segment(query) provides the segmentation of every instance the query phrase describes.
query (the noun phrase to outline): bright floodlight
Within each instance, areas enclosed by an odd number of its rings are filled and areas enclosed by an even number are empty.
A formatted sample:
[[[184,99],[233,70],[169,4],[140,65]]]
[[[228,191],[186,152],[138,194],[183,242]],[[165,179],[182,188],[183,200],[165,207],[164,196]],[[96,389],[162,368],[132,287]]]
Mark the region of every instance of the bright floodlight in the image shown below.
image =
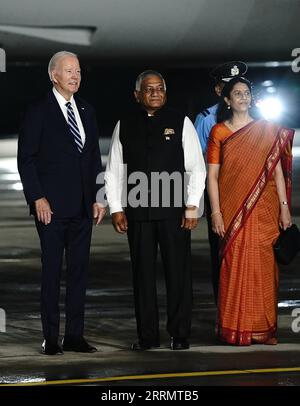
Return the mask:
[[[260,109],[261,113],[265,119],[274,119],[278,118],[281,114],[283,110],[283,107],[281,101],[277,98],[273,97],[269,97],[258,101],[256,106]]]

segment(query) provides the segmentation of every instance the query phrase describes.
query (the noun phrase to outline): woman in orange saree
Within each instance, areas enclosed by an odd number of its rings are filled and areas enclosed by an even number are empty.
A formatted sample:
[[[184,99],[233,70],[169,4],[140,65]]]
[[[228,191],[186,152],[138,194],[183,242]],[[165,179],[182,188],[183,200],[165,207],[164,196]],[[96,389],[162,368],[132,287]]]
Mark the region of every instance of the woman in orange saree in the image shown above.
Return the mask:
[[[278,271],[273,251],[273,246],[279,234],[280,227],[285,229],[291,225],[291,218],[289,209],[291,192],[291,150],[294,131],[286,129],[265,120],[253,120],[248,111],[251,101],[251,85],[245,78],[234,78],[223,88],[224,104],[220,106],[218,123],[212,128],[208,148],[208,188],[212,209],[212,228],[220,237],[220,259],[221,265],[218,304],[217,335],[221,341],[235,345],[250,345],[254,343],[276,344]]]

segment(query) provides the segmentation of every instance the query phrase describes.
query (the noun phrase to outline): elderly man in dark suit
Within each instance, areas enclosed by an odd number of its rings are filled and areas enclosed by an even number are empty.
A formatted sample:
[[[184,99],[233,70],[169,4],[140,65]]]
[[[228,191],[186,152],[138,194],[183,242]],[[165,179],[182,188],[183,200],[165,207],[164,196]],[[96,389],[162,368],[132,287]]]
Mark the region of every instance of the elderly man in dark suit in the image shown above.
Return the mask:
[[[48,71],[54,87],[46,96],[29,107],[20,130],[18,150],[18,166],[27,202],[30,207],[30,213],[34,215],[41,246],[42,272],[41,303],[41,314],[44,338],[42,353],[49,355],[61,354],[65,351],[88,352],[95,352],[96,348],[88,344],[83,335],[84,329],[84,309],[86,285],[93,217],[98,226],[106,212],[103,206],[96,202],[97,187],[96,182],[97,176],[102,170],[97,124],[93,108],[85,101],[74,95],[79,89],[81,78],[79,61],[76,55],[69,52],[63,51],[57,53],[51,58]],[[64,252],[66,259],[67,272],[66,281],[66,312],[65,333],[62,347],[58,344],[59,330],[59,299],[61,272]]]

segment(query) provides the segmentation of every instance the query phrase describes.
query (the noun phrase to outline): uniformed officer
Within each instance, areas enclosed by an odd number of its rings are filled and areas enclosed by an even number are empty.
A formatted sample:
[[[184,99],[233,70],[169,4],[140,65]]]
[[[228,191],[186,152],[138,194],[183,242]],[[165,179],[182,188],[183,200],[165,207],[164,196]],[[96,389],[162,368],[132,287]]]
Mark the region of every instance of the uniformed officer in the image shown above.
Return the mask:
[[[238,76],[243,76],[247,71],[247,66],[245,63],[238,61],[234,61],[232,62],[226,63],[215,68],[210,74],[213,79],[215,83],[215,92],[219,98],[223,88],[226,83],[230,81],[233,77]],[[197,115],[196,119],[194,124],[198,134],[202,149],[203,154],[206,152],[208,140],[211,128],[216,124],[216,116],[218,105],[218,103],[206,109],[205,109]]]
[[[208,233],[210,248],[212,279],[215,302],[217,305],[219,278],[219,236],[212,231],[211,222],[211,211],[207,192],[205,189],[205,196],[206,216],[208,224]],[[224,85],[236,76],[243,76],[247,71],[247,65],[243,62],[237,61],[233,61],[218,66],[209,74],[213,78],[215,85],[215,92],[220,98]],[[206,109],[205,109],[197,115],[194,126],[195,125],[203,152],[204,155],[206,153],[209,135],[212,127],[216,124],[216,120],[218,105],[218,103]]]

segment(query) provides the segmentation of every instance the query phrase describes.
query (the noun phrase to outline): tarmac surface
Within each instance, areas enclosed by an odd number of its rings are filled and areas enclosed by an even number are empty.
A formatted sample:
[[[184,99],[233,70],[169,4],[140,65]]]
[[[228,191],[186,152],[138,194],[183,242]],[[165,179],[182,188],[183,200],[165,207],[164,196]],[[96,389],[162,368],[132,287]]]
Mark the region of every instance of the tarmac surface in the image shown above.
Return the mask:
[[[162,347],[158,349],[142,352],[132,352],[129,347],[136,339],[136,335],[129,254],[126,236],[115,234],[108,215],[100,226],[94,228],[91,251],[90,267],[86,306],[85,338],[99,349],[95,354],[66,353],[61,356],[46,356],[41,353],[42,338],[39,308],[41,265],[38,239],[33,220],[29,217],[16,166],[16,140],[0,140],[0,382],[2,386],[95,385],[102,387],[127,386],[179,386],[300,386],[300,255],[291,264],[281,268],[278,310],[278,346],[255,345],[248,347],[224,346],[216,343],[214,334],[216,310],[213,300],[209,266],[209,251],[206,222],[203,218],[192,237],[194,293],[193,324],[190,350],[172,352],[169,348],[169,338],[165,329],[165,293],[163,273],[160,266],[158,274],[158,298],[160,306]],[[300,133],[298,130],[294,149],[293,196],[293,221],[300,226]],[[61,297],[61,337],[64,331],[64,284],[62,284]]]

